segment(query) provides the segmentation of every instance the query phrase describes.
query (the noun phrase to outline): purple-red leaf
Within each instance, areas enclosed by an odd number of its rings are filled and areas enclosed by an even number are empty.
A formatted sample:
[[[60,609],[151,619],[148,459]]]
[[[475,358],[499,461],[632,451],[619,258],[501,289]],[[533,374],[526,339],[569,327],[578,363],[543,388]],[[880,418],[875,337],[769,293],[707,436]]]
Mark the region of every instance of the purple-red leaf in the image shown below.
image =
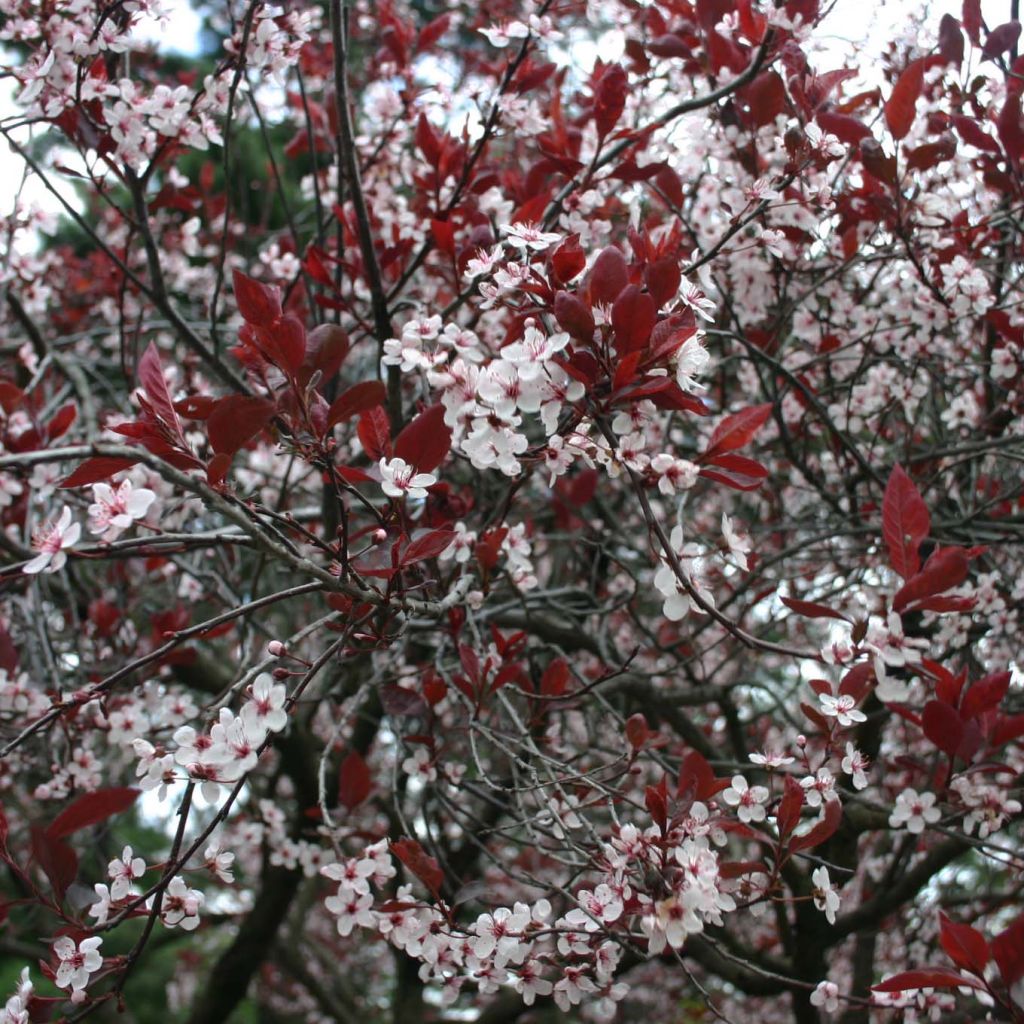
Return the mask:
[[[68,488],[84,486],[99,482],[105,481],[118,472],[129,468],[137,463],[136,459],[117,457],[95,457],[87,460],[75,469],[72,473],[59,483],[59,488]]]
[[[363,757],[356,751],[352,749],[342,762],[339,773],[338,796],[339,801],[350,811],[364,801],[370,793],[371,787],[371,780],[369,770]]]
[[[441,464],[451,448],[452,436],[450,428],[444,422],[444,408],[440,403],[428,408],[413,419],[399,434],[395,441],[395,455],[416,468],[419,472],[430,473]]]
[[[886,122],[894,138],[898,140],[904,138],[908,133],[913,123],[916,112],[916,105],[923,88],[924,64],[922,60],[915,60],[901,74],[884,109]]]
[[[902,972],[871,987],[876,992],[897,992],[927,988],[957,988],[962,986],[982,988],[981,983],[948,968],[934,967]]]
[[[448,548],[455,538],[455,531],[439,529],[429,531],[413,540],[406,549],[401,558],[401,564],[404,566],[435,557]]]
[[[233,273],[234,292],[239,311],[246,322],[256,327],[269,327],[282,315],[282,308],[278,289],[261,283],[235,269]]]
[[[920,567],[919,546],[930,532],[930,517],[927,507],[918,490],[902,468],[897,463],[890,474],[882,504],[882,533],[889,552],[890,563],[895,571],[906,580],[918,572]]]
[[[228,395],[217,402],[207,421],[208,437],[215,453],[232,455],[263,430],[277,409],[273,401],[258,396]]]
[[[708,448],[701,458],[703,463],[720,454],[737,450],[749,443],[771,414],[772,403],[764,403],[728,416],[716,425],[709,440]]]
[[[329,430],[335,425],[376,406],[382,406],[386,400],[386,388],[381,381],[363,381],[352,386],[335,399],[329,408],[325,430]]]
[[[61,839],[81,829],[105,820],[131,806],[141,791],[132,787],[112,787],[83,794],[62,811],[46,829],[47,836],[54,839]]]

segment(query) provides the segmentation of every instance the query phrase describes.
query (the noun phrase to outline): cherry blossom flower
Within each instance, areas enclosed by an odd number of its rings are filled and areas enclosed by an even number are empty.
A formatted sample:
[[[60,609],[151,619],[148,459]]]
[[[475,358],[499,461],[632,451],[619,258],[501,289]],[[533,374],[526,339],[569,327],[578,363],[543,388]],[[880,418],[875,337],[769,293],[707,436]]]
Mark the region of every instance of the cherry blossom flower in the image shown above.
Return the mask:
[[[837,718],[839,726],[844,727],[866,721],[866,714],[856,709],[856,701],[853,696],[846,694],[841,694],[837,696],[827,693],[820,693],[819,697],[822,713],[827,716]]]
[[[336,894],[325,899],[324,905],[328,912],[335,916],[337,933],[341,936],[349,936],[356,926],[372,927],[376,921],[371,909],[375,900],[370,892],[362,893],[342,885]]]
[[[750,539],[734,530],[732,520],[727,514],[723,513],[721,522],[722,534],[730,553],[743,570],[749,570],[749,564],[748,555],[752,549]]]
[[[766,809],[764,805],[770,796],[767,788],[762,786],[749,787],[746,779],[740,775],[735,775],[732,779],[731,786],[722,793],[722,797],[726,804],[737,809],[737,814],[741,822],[757,822],[764,821],[766,817]]]
[[[95,902],[89,907],[88,914],[95,919],[97,925],[105,924],[108,919],[111,908],[112,900],[110,889],[106,884],[96,882],[94,886]]]
[[[30,1024],[29,1004],[34,994],[34,987],[29,976],[29,967],[24,967],[21,971],[18,984],[15,992],[6,1002],[0,1015],[0,1024]]]
[[[427,498],[427,489],[437,483],[437,477],[429,473],[418,473],[415,468],[400,458],[391,459],[381,458],[379,464],[382,479],[381,488],[386,495],[393,498],[409,497],[414,499]]]
[[[84,1001],[84,990],[89,982],[90,975],[100,970],[103,964],[103,957],[98,951],[103,939],[99,937],[88,937],[77,944],[68,936],[61,936],[54,941],[53,950],[60,962],[55,975],[55,984],[61,988],[72,988],[72,1001],[79,1002]]]
[[[770,770],[788,765],[794,763],[795,758],[784,755],[780,752],[771,750],[766,750],[760,753],[754,753],[749,755],[749,759],[752,763],[757,764]]]
[[[694,485],[699,477],[700,467],[685,459],[679,458],[667,453],[661,453],[652,458],[650,464],[650,469],[658,475],[658,489],[662,494],[671,495],[688,489]]]
[[[230,885],[234,880],[234,876],[231,869],[236,856],[233,852],[222,850],[219,843],[215,841],[208,845],[203,855],[206,867],[221,881]]]
[[[799,781],[805,792],[805,799],[808,806],[813,808],[821,806],[823,801],[832,798],[834,793],[835,781],[833,774],[828,768],[821,766],[813,776],[806,776]]]
[[[930,791],[920,794],[913,788],[906,788],[897,796],[895,806],[889,818],[889,825],[893,828],[905,827],[911,834],[921,834],[927,825],[938,823],[941,818],[941,811],[936,805],[936,795]]]
[[[271,733],[280,732],[286,728],[288,719],[286,707],[287,691],[283,684],[275,683],[270,673],[261,673],[252,683],[249,693],[250,698],[242,707],[240,717],[248,728]]]
[[[839,987],[834,982],[822,981],[817,986],[810,996],[810,1003],[821,1008],[828,1013],[835,1013],[840,1007],[839,995]]]
[[[134,856],[132,846],[125,846],[120,857],[110,861],[108,867],[108,875],[112,880],[110,888],[111,898],[116,901],[128,895],[135,880],[142,877],[146,869],[144,858]]]
[[[867,787],[868,783],[867,771],[870,765],[869,759],[864,754],[857,750],[854,744],[846,743],[846,754],[841,763],[842,770],[847,774],[852,776],[852,781],[855,788],[859,790]]]
[[[686,340],[674,356],[676,382],[683,391],[690,393],[696,393],[706,390],[704,386],[697,381],[697,377],[707,372],[711,357],[696,335]]]
[[[542,251],[561,240],[561,234],[543,231],[539,225],[527,223],[516,223],[501,227],[502,231],[507,237],[508,244],[524,252],[528,250]]]
[[[833,888],[827,867],[819,866],[812,873],[812,881],[814,886],[813,897],[816,908],[825,913],[826,918],[830,924],[835,924],[836,915],[841,903],[840,896]]]
[[[59,571],[67,561],[66,551],[77,543],[81,534],[81,527],[79,523],[72,523],[72,511],[65,505],[57,521],[43,526],[34,534],[32,547],[40,553],[24,566],[22,571],[27,574],[37,574],[41,572],[53,573]]]
[[[526,1006],[532,1006],[538,995],[543,997],[550,995],[554,987],[552,982],[544,978],[541,973],[541,964],[535,960],[528,960],[515,970],[513,985],[516,990],[521,996]]]
[[[199,911],[204,901],[204,895],[197,890],[190,889],[181,876],[175,876],[168,885],[163,895],[160,913],[163,924],[168,927],[179,927],[186,931],[195,930],[199,924]]]

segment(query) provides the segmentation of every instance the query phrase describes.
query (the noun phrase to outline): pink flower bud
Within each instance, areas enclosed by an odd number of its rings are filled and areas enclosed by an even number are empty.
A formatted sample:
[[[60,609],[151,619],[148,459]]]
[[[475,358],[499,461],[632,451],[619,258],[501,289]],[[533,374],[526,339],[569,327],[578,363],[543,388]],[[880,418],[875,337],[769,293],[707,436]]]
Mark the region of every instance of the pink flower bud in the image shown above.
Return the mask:
[[[269,654],[273,657],[278,658],[286,656],[287,652],[286,644],[278,640],[273,640],[268,643],[267,648]]]

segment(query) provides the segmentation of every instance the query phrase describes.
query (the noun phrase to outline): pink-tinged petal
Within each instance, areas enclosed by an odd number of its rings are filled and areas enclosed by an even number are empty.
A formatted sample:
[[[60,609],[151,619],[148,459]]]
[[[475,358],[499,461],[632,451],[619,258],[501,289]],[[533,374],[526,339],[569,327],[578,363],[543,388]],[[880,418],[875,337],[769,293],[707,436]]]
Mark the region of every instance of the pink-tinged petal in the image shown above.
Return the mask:
[[[38,555],[26,564],[21,571],[26,574],[37,574],[43,571],[50,563],[52,557],[50,553],[45,552]]]

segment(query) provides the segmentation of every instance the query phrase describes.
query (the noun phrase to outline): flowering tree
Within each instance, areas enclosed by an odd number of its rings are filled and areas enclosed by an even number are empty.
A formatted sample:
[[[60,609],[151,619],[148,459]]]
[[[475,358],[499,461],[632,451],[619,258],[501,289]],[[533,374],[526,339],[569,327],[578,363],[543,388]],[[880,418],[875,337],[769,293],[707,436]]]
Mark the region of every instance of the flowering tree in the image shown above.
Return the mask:
[[[1017,21],[986,23],[978,4],[910,26],[877,61],[859,68],[819,45],[833,31],[816,0],[494,0],[490,3],[211,4],[205,12],[215,50],[190,62],[140,41],[161,19],[158,0],[2,0],[3,30],[19,111],[0,125],[42,206],[20,199],[4,222],[0,623],[2,945],[9,995],[2,1021],[139,1019],[284,1021],[609,1020],[843,1021],[1024,1019],[1021,810],[1024,725],[1017,630],[1024,593],[1024,322],[1021,250],[1024,67]]]

